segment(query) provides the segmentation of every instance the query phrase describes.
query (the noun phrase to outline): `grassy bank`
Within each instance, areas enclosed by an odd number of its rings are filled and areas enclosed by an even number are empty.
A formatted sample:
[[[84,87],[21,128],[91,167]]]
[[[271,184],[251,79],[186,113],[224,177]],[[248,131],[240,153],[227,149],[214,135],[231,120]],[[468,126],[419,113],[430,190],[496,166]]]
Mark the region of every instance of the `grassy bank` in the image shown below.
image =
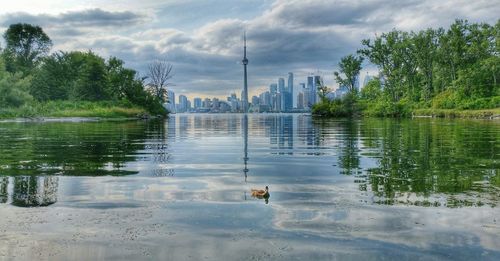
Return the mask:
[[[413,116],[420,117],[426,116],[431,117],[454,118],[467,118],[490,119],[500,119],[500,108],[493,109],[469,110],[444,109],[417,109],[413,111]]]
[[[104,101],[96,102],[80,101],[76,102],[70,101],[51,101],[39,103],[38,102],[27,104],[17,108],[0,108],[0,118],[22,118],[45,117],[89,117],[112,118],[131,118],[149,114],[146,110],[128,102],[114,102]]]

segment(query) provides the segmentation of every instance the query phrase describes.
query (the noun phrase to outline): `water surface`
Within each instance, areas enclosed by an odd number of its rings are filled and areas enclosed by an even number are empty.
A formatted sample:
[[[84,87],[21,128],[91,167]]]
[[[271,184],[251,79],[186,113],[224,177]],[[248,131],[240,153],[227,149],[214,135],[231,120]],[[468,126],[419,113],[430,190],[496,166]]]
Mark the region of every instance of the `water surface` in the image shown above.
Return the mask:
[[[242,259],[305,260],[328,259],[448,259],[453,260],[500,259],[500,209],[500,121],[424,119],[366,119],[360,120],[312,119],[310,115],[288,114],[241,115],[237,114],[177,114],[165,121],[0,123],[0,259],[129,259],[168,258],[184,260]],[[251,198],[250,188],[261,188],[270,187],[270,199]]]

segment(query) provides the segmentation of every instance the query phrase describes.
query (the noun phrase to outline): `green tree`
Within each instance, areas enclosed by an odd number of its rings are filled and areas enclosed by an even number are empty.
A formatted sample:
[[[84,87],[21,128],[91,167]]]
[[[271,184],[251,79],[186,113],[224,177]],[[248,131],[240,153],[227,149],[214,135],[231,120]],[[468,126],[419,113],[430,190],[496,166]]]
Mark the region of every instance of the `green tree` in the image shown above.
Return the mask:
[[[73,93],[73,99],[94,101],[105,100],[109,100],[111,96],[108,88],[108,84],[106,72],[106,67],[103,59],[96,55],[91,52],[85,53],[85,63],[81,66],[77,81],[76,80],[75,87]]]
[[[41,101],[54,100],[64,100],[68,99],[76,80],[77,74],[79,68],[75,68],[75,67],[71,60],[72,56],[68,53],[62,52],[57,52],[43,59],[43,63],[37,71],[34,74],[30,92],[36,99]]]
[[[0,56],[0,108],[11,107],[19,107],[29,102],[33,99],[29,92],[30,77],[22,78],[20,73],[13,74],[5,70],[5,64],[2,58]]]
[[[382,94],[381,86],[380,81],[379,79],[372,79],[363,87],[360,93],[360,95],[361,99],[369,101],[375,101],[381,98]]]
[[[425,87],[422,94],[424,99],[430,99],[434,91],[433,82],[433,73],[438,43],[438,35],[437,31],[429,28],[429,29],[412,34],[413,42],[415,47],[415,52],[416,64],[419,71],[422,74],[423,84]]]
[[[340,62],[338,64],[339,68],[339,72],[335,71],[334,74],[336,80],[338,84],[342,86],[346,86],[350,92],[355,92],[355,87],[356,77],[358,77],[360,72],[362,68],[363,57],[359,56],[349,55],[348,56],[342,57]]]
[[[128,90],[135,88],[134,84],[138,84],[135,81],[136,71],[129,69],[123,67],[124,63],[123,61],[115,57],[111,57],[106,64],[106,69],[108,84],[110,88],[111,94],[114,99],[122,99],[127,98],[127,94]]]
[[[10,25],[4,35],[6,46],[4,51],[4,55],[7,61],[7,70],[11,72],[20,71],[26,74],[30,72],[38,63],[42,57],[46,56],[52,47],[52,41],[39,26],[22,23]]]

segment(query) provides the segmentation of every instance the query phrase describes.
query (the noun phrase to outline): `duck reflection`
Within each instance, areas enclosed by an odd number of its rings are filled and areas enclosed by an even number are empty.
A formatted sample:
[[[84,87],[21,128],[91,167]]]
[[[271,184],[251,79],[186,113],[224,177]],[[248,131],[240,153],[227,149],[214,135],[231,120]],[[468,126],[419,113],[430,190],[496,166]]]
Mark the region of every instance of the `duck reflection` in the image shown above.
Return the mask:
[[[57,202],[57,196],[59,181],[58,177],[50,176],[39,177],[35,176],[17,176],[15,177],[4,177],[0,178],[0,203],[9,203],[9,199],[12,205],[20,207],[40,207],[52,205]]]

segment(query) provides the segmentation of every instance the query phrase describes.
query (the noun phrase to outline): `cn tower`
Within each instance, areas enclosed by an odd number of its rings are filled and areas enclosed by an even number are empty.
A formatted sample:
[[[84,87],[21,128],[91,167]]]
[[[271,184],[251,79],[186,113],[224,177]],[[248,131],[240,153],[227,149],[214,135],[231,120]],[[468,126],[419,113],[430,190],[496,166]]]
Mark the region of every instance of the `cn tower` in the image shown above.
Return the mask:
[[[242,62],[244,66],[244,85],[242,101],[243,105],[243,112],[246,113],[248,112],[248,93],[247,74],[247,68],[248,60],[246,56],[246,31],[244,34],[244,56]]]

